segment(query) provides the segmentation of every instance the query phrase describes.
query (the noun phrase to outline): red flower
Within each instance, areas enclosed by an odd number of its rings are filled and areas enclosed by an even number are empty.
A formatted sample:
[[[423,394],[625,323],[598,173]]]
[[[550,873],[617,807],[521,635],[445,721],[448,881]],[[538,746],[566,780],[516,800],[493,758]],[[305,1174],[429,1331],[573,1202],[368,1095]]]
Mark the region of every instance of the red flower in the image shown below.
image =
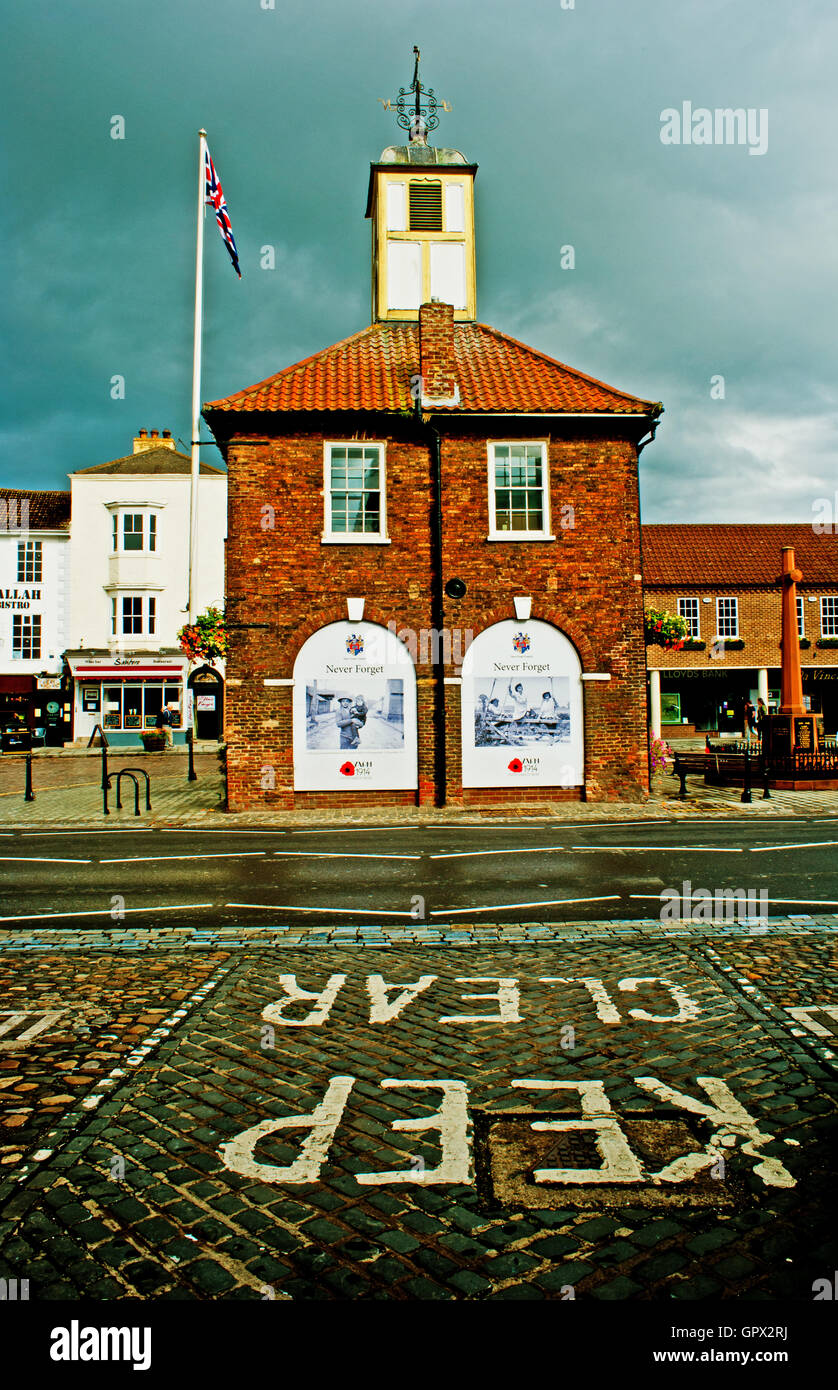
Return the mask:
[[[520,773],[523,769],[523,765],[520,759],[516,758],[513,758],[508,765],[509,770],[514,773]]]
[[[355,770],[354,764],[348,761],[346,761],[339,770],[344,776],[354,776]]]

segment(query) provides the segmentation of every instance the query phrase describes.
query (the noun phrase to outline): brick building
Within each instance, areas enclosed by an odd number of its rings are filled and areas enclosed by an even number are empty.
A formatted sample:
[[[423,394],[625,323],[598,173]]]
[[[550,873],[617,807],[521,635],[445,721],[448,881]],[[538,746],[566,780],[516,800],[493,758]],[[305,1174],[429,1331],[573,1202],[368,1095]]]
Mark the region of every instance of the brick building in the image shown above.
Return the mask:
[[[649,788],[637,464],[639,449],[653,434],[661,406],[605,385],[477,321],[473,203],[475,168],[458,151],[428,146],[423,120],[413,120],[409,145],[388,148],[371,168],[367,214],[372,222],[372,324],[360,332],[203,409],[228,467],[227,607],[230,630],[226,737],[230,810],[256,806],[543,803],[555,799],[642,798]]]
[[[644,525],[643,532],[645,607],[681,615],[689,624],[690,640],[680,652],[650,645],[647,652],[650,681],[650,717],[653,730],[668,739],[700,732],[742,734],[744,703],[761,697],[772,707],[779,703],[780,672],[781,596],[775,581],[781,570],[781,547],[791,545],[804,580],[797,586],[798,625],[805,704],[815,713],[822,713],[826,735],[838,731],[838,534],[816,534],[811,524],[697,525]]]

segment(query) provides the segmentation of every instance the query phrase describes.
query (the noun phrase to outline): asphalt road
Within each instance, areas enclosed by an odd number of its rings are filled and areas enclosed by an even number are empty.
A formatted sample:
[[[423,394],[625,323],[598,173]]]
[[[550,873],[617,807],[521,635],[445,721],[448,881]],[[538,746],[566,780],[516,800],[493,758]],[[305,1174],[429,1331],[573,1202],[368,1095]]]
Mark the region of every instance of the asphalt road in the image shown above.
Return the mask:
[[[658,919],[662,907],[683,918],[727,915],[776,917],[838,910],[838,819],[788,819],[753,825],[717,820],[701,825],[667,822],[532,825],[519,821],[463,828],[386,826],[375,828],[232,832],[155,830],[15,831],[0,834],[0,928],[106,926],[109,920],[138,929],[153,926],[237,925],[257,926],[424,922],[428,924],[498,922]],[[730,906],[719,896],[727,891],[746,895]],[[712,908],[700,891],[713,896]]]

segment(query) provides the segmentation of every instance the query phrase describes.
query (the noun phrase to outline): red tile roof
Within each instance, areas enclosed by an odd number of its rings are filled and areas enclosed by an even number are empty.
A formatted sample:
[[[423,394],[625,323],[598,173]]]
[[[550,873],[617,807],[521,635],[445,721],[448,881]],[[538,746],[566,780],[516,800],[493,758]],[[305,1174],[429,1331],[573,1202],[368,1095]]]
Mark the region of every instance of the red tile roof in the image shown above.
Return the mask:
[[[256,384],[205,406],[205,412],[298,411],[398,411],[411,408],[410,379],[419,369],[419,327],[417,322],[379,322]],[[454,324],[455,373],[462,401],[456,412],[659,414],[660,404],[649,402],[612,388],[486,325],[470,322]]]
[[[838,533],[817,535],[810,524],[790,523],[786,524],[644,524],[642,529],[644,578],[646,586],[710,585],[716,588],[746,585],[771,585],[780,573],[782,546],[794,546],[796,564],[802,572],[805,585],[828,585],[838,590]]]
[[[11,530],[23,522],[20,504],[24,500],[28,502],[28,528],[36,530],[65,530],[69,528],[71,495],[69,491],[40,491],[12,488],[0,488],[0,502],[5,504],[3,510]],[[18,521],[14,520],[14,514],[8,504],[16,500],[18,505],[17,513]]]

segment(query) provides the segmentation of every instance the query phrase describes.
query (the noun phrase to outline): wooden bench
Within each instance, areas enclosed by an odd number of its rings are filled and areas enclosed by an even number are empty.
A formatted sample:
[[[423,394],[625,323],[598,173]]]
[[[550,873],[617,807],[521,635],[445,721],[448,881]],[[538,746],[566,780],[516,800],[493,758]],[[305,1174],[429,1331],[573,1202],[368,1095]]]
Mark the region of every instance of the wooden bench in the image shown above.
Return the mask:
[[[673,751],[673,762],[672,775],[680,778],[680,787],[679,796],[682,800],[687,796],[686,785],[686,776],[697,774],[705,775],[709,760],[715,755],[709,754],[705,751]]]

